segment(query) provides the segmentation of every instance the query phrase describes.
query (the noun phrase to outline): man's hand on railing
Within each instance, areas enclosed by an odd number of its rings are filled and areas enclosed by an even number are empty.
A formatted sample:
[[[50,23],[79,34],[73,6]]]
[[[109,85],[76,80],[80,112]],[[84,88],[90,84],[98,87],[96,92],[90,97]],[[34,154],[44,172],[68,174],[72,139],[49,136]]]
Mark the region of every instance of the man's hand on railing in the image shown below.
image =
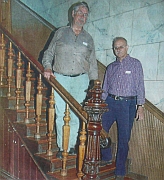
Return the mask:
[[[51,69],[45,69],[44,72],[44,77],[48,79],[48,81],[51,75],[55,77]]]

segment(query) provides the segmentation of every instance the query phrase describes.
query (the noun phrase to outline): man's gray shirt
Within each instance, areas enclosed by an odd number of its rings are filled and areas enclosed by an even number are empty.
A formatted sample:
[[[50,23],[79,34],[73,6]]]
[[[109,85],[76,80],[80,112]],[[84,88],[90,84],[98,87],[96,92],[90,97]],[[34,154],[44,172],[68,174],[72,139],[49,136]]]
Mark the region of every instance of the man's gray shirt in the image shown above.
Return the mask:
[[[67,27],[62,27],[57,30],[48,48],[44,53],[44,55],[42,61],[45,70],[46,69],[52,69],[52,66],[54,71],[60,74],[69,75],[74,75],[83,73],[87,73],[89,77],[90,80],[94,79],[94,80],[98,78],[98,71],[96,58],[95,53],[95,49],[93,40],[90,34],[83,29],[79,35],[77,37],[70,26],[65,26]],[[54,64],[52,64],[52,63],[54,59]]]

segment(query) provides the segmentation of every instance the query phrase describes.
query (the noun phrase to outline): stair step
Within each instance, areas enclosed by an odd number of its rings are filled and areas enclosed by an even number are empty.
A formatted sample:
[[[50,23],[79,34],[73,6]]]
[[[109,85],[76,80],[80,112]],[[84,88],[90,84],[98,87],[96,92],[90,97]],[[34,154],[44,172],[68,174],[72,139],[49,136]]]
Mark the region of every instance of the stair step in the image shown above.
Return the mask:
[[[67,176],[61,176],[61,172],[59,171],[58,171],[54,173],[50,172],[47,173],[48,177],[49,180],[78,180],[77,176],[76,172],[77,174],[77,172],[76,168],[71,168],[73,169],[67,169]]]
[[[23,109],[14,109],[16,108],[12,109],[7,108],[5,109],[7,113],[10,118],[11,121],[12,119],[12,122],[25,122],[26,113],[26,109],[25,108]],[[31,108],[29,108],[29,122],[31,123],[35,123],[36,118],[35,109]],[[42,108],[41,122],[46,122],[46,108]]]
[[[41,138],[39,139],[37,139],[33,137],[25,137],[24,141],[25,141],[27,146],[33,154],[37,154],[46,153],[46,152],[48,148],[48,143],[47,136],[41,136]],[[55,135],[52,139],[52,150],[53,152],[58,151],[58,148],[56,143],[56,139]]]
[[[115,162],[113,160],[112,164],[107,165],[103,167],[99,167],[99,171],[101,171],[101,173],[105,173],[104,174],[108,172],[110,168],[111,173],[112,172],[114,172],[115,168]]]
[[[57,151],[51,156],[47,156],[47,154],[46,153],[42,154],[35,154],[35,158],[42,169],[45,173],[50,172],[54,172],[52,173],[60,171],[62,166],[62,159],[60,159],[56,158],[56,155]],[[68,156],[67,163],[67,169],[70,169],[75,168],[76,164],[76,160],[77,156],[73,155],[74,156]]]
[[[19,123],[17,122],[15,123],[16,127],[16,128],[20,133],[23,137],[34,137],[34,135],[36,132],[36,124],[34,123],[29,123],[27,124],[23,122],[21,123],[20,121]],[[40,135],[42,136],[46,136],[47,130],[47,123],[43,122],[45,123],[40,123],[39,128],[40,126]]]
[[[11,109],[15,108],[16,102],[16,97],[14,96],[10,96],[12,97],[8,97],[9,104],[9,108],[13,108]],[[19,99],[19,105],[18,103],[19,109],[25,109],[25,105],[26,101],[25,103],[25,97],[24,96],[20,96]],[[31,99],[29,103],[30,104],[29,108],[33,108],[34,110],[35,102],[34,97],[31,96]],[[45,97],[43,97],[42,102],[42,108],[46,108],[47,106],[47,100],[49,100]]]
[[[73,169],[67,169],[67,176],[61,176],[61,171],[57,171],[53,173],[54,172],[48,172],[47,175],[49,180],[78,180],[77,173],[77,169],[75,168],[71,168]],[[104,174],[105,173],[101,171],[101,167],[100,170],[99,176],[100,180],[115,180],[115,176],[113,170],[114,166],[112,165],[108,165],[112,167],[106,167],[108,171],[108,173]],[[141,179],[136,179],[132,178],[127,175],[127,176],[124,177],[124,180],[139,180]]]

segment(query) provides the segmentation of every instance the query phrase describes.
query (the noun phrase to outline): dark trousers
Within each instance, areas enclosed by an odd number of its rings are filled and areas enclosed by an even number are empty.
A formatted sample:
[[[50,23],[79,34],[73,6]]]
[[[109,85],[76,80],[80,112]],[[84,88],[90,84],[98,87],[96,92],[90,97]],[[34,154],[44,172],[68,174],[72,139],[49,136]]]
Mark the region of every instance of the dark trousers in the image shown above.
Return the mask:
[[[126,170],[125,165],[128,154],[129,147],[128,144],[131,135],[131,131],[133,124],[136,112],[136,97],[135,99],[121,100],[116,100],[113,98],[108,96],[106,100],[106,102],[108,105],[109,111],[103,114],[102,119],[102,125],[104,129],[108,132],[115,120],[117,124],[118,143],[117,146],[116,163],[116,167],[115,174],[118,175],[124,176],[126,174]],[[112,159],[111,147],[106,149],[101,149],[102,160],[108,161]]]

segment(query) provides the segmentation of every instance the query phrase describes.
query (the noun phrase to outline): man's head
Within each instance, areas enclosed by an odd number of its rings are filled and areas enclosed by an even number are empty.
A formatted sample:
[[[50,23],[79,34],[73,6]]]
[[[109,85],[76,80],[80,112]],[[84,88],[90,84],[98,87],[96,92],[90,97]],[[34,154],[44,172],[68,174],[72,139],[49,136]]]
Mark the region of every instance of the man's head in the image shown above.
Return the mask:
[[[72,14],[73,22],[72,20],[73,24],[74,24],[78,26],[81,26],[82,27],[86,22],[88,16],[89,10],[88,4],[85,2],[77,2],[79,3],[75,3],[72,8]]]
[[[127,41],[125,38],[121,37],[117,37],[113,39],[113,45],[112,43],[114,53],[119,60],[122,61],[127,55],[128,48]]]

